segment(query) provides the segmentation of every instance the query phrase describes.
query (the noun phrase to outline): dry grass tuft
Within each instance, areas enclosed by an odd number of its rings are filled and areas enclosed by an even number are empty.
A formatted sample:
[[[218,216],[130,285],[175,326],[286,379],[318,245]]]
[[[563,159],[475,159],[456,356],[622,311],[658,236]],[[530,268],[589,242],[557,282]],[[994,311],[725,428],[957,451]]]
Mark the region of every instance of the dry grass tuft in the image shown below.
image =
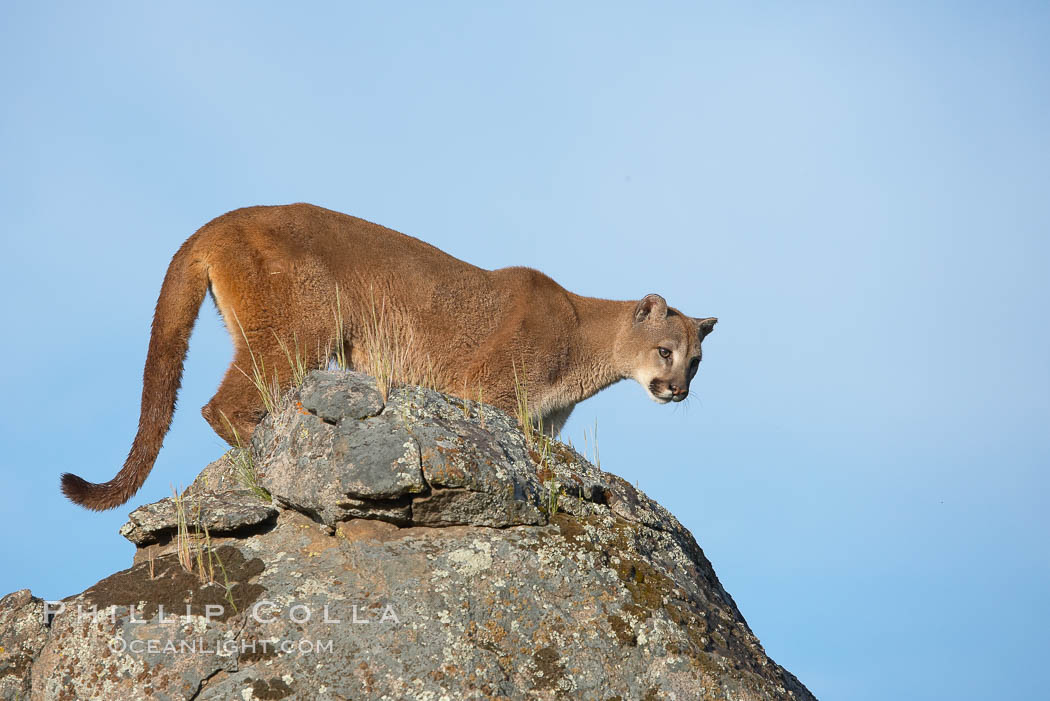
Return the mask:
[[[599,451],[598,430],[598,424],[596,418],[593,429],[593,433],[590,438],[593,443],[593,459],[590,460],[594,466],[599,469],[601,468]],[[588,457],[590,443],[586,427],[583,431],[584,447],[584,457]]]
[[[272,502],[272,495],[258,482],[258,473],[250,450],[244,446],[236,429],[223,412],[222,418],[233,435],[235,444],[231,458],[234,468],[234,476],[238,483],[251,491],[263,501]]]
[[[196,576],[201,585],[215,584],[224,587],[226,600],[238,611],[232,595],[232,588],[223,564],[212,544],[209,532],[201,517],[201,500],[196,500],[196,507],[191,514],[186,502],[188,496],[181,494],[172,485],[173,501],[175,506],[177,527],[175,543],[177,558],[184,570]],[[222,575],[224,581],[220,584],[216,579],[216,566]],[[153,579],[153,562],[151,557],[150,564],[150,574]]]
[[[435,389],[439,389],[439,379],[430,354],[424,352],[409,325],[385,297],[377,301],[373,289],[370,293],[370,309],[359,344],[360,353],[354,353],[354,369],[364,372],[374,377],[384,401],[388,399],[390,390],[401,385],[416,385]]]
[[[519,375],[516,363],[512,364],[512,370],[514,374],[514,380],[516,403],[516,418],[525,437],[526,443],[531,448],[537,447],[537,443],[544,436],[542,428],[542,420],[532,414],[529,404],[529,400],[524,360],[522,360],[522,369]]]

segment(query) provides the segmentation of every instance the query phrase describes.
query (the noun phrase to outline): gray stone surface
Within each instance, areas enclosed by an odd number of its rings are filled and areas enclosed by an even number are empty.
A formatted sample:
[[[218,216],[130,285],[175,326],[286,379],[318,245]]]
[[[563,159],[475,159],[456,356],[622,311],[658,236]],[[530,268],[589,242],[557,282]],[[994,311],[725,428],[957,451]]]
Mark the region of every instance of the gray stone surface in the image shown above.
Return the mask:
[[[31,595],[27,588],[7,595],[0,600],[0,698],[4,701],[15,701],[28,698],[31,687],[31,670],[33,662],[47,641],[48,630],[43,620],[43,601]]]
[[[213,536],[204,550],[205,576],[198,562],[191,573],[179,562],[178,539],[143,541],[131,567],[68,599],[48,629],[32,622],[41,604],[22,591],[0,600],[0,645],[20,645],[21,658],[0,668],[0,690],[30,690],[32,698],[275,699],[448,698],[813,699],[795,677],[768,658],[694,539],[671,514],[623,480],[594,468],[571,449],[556,443],[542,457],[503,413],[421,389],[394,390],[384,402],[369,378],[357,374],[313,373],[280,412],[263,420],[253,437],[251,452],[260,483],[272,494],[276,517]],[[248,493],[235,486],[228,463],[209,466],[187,493],[211,507],[227,499],[245,507]],[[163,502],[134,511],[130,527],[144,533],[169,512]],[[76,606],[107,614],[78,619]],[[551,511],[551,487],[558,490],[557,509]]]
[[[310,382],[304,384],[300,393],[300,406],[307,412],[331,423],[335,423],[345,420],[358,420],[378,415],[384,409],[384,401],[373,383],[346,383],[342,373],[336,372],[317,371],[311,374]]]
[[[182,504],[182,519],[188,528],[210,535],[223,535],[260,528],[274,521],[279,511],[268,496],[258,490],[253,491],[246,485],[243,470],[238,470],[237,450],[232,450],[203,469],[188,488],[180,495]],[[165,498],[160,501],[138,507],[129,514],[129,521],[121,527],[119,533],[137,545],[143,546],[170,541],[179,527],[179,511],[174,498]],[[249,460],[240,465],[251,465]]]
[[[212,535],[222,535],[262,525],[275,519],[279,511],[272,504],[245,490],[216,493],[188,494],[182,500],[183,520],[194,528]],[[179,522],[178,510],[173,498],[166,498],[160,501],[137,508],[129,516],[129,521],[121,527],[119,533],[137,545],[147,545],[170,539],[177,529]]]

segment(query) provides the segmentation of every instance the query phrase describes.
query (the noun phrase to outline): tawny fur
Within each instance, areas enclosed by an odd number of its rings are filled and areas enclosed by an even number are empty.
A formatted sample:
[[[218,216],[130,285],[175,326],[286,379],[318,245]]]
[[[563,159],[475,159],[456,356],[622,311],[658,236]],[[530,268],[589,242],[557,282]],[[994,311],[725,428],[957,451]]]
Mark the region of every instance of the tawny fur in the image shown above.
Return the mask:
[[[409,363],[437,389],[515,411],[517,380],[527,387],[531,413],[552,433],[559,431],[575,404],[622,379],[634,377],[660,402],[684,399],[700,358],[700,344],[717,319],[694,319],[668,307],[659,295],[648,295],[640,301],[613,301],[574,295],[537,270],[515,267],[489,271],[465,263],[424,242],[358,218],[306,204],[238,209],[211,221],[189,238],[173,257],[159,295],[145,367],[139,427],[128,458],[114,480],[96,485],[69,473],[62,476],[62,490],[73,502],[101,511],[123,504],[140,488],[152,468],[172,419],[190,334],[206,293],[210,290],[234,342],[234,357],[216,394],[201,411],[211,426],[227,443],[246,442],[263,414],[262,398],[251,380],[253,359],[286,386],[292,373],[282,344],[306,354],[313,367],[324,366],[340,342],[354,367],[362,367],[363,345],[379,313],[409,352]],[[335,337],[337,309],[341,318],[342,338]]]

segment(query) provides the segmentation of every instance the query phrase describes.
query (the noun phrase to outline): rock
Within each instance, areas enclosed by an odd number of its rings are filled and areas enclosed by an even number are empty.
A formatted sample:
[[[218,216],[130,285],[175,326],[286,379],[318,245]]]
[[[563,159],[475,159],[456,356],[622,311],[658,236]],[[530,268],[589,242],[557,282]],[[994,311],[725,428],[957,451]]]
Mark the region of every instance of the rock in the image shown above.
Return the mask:
[[[44,622],[42,600],[32,596],[27,588],[7,595],[0,600],[0,700],[11,701],[28,698],[31,687],[30,673],[33,662],[46,642],[48,630]]]
[[[501,528],[514,525],[540,525],[546,522],[546,517],[538,508],[526,502],[514,499],[512,494],[492,494],[461,489],[436,490],[429,496],[413,501],[412,519],[415,524],[428,526],[471,525]]]
[[[121,527],[119,533],[137,545],[141,546],[170,541],[177,531],[181,520],[186,528],[195,533],[219,536],[248,531],[273,523],[279,510],[271,503],[271,498],[254,481],[254,475],[244,475],[245,471],[252,469],[250,456],[232,450],[218,460],[208,465],[182,494],[177,503],[175,498],[167,498],[138,508],[131,512],[128,522]]]
[[[188,494],[182,500],[182,520],[192,529],[212,535],[225,535],[267,523],[275,519],[278,512],[274,506],[247,490],[216,493]],[[179,528],[179,510],[173,498],[166,498],[158,502],[140,507],[130,513],[128,523],[121,527],[119,533],[137,545],[147,545],[171,538]]]
[[[361,382],[347,383],[341,372],[314,371],[311,375],[309,382],[305,383],[300,392],[300,406],[307,412],[329,423],[338,423],[344,420],[358,420],[378,415],[384,408],[384,402],[374,383]]]
[[[209,466],[182,497],[196,509],[182,537],[172,528],[177,516],[172,498],[135,510],[122,532],[141,546],[131,567],[62,602],[48,629],[41,620],[43,603],[22,591],[0,600],[0,644],[22,656],[0,669],[4,698],[154,698],[158,699],[537,698],[813,699],[797,678],[768,658],[691,534],[672,515],[625,481],[599,470],[562,444],[528,445],[511,418],[496,410],[417,388],[396,389],[384,402],[371,379],[355,373],[315,373],[255,430],[250,451],[240,457],[240,477],[232,456]],[[208,539],[190,538],[198,521],[207,527]]]

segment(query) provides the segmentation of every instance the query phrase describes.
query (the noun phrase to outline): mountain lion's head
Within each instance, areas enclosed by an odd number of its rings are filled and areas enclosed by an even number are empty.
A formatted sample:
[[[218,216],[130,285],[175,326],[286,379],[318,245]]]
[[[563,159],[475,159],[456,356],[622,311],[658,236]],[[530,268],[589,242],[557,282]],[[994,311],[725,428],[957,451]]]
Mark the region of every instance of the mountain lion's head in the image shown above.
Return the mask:
[[[653,400],[662,403],[682,401],[687,397],[691,380],[696,375],[702,355],[701,342],[712,331],[717,319],[712,317],[700,319],[689,317],[674,309],[668,307],[664,298],[656,294],[649,294],[636,304],[629,330],[621,340],[621,346],[630,358],[631,375],[645,388]]]

